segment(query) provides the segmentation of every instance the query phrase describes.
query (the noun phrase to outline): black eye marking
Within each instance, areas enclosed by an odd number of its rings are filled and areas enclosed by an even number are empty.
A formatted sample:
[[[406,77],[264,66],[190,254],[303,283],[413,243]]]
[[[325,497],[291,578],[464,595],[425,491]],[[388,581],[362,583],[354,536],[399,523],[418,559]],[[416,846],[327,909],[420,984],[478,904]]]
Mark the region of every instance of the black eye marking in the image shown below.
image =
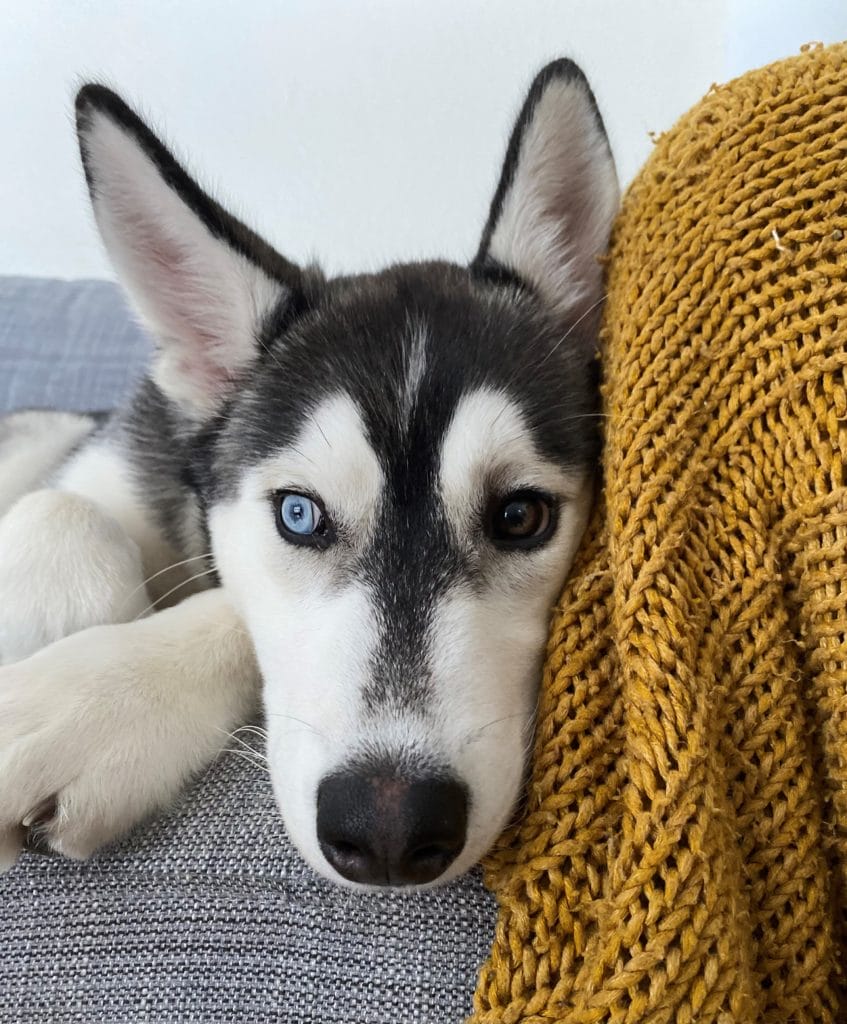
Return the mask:
[[[522,489],[493,499],[488,508],[485,525],[487,535],[497,547],[506,550],[535,548],[545,543],[555,531],[557,519],[557,504],[550,494],[530,489]]]
[[[312,547],[323,551],[336,540],[335,530],[319,498],[295,491],[279,490],[272,494],[276,527],[282,538],[293,545]]]

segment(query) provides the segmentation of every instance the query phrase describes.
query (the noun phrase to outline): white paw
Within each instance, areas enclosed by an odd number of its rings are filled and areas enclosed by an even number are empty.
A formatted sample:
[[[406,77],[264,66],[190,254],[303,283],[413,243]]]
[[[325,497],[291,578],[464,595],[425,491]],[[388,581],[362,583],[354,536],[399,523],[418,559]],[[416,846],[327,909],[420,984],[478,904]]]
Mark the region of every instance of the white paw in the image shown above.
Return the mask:
[[[11,866],[23,846],[25,827],[34,828],[41,841],[53,850],[73,858],[84,858],[173,800],[190,776],[210,761],[226,742],[222,730],[234,728],[226,702],[197,688],[204,677],[186,678],[175,644],[161,641],[154,617],[135,624],[97,627],[74,634],[15,664],[0,669],[0,871]],[[208,672],[201,656],[193,655],[198,672]]]

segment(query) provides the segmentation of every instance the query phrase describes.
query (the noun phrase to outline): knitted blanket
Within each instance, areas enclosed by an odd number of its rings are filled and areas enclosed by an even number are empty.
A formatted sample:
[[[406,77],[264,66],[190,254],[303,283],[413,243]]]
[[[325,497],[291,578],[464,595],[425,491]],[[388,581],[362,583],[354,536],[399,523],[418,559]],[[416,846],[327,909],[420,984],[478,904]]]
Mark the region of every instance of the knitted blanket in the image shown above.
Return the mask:
[[[601,505],[553,623],[526,816],[487,863],[487,879],[501,901],[496,943],[479,979],[473,1023],[587,1022],[833,1022],[847,1020],[839,985],[847,854],[847,500],[843,465],[847,427],[847,45],[807,51],[714,90],[658,144],[625,199],[611,251],[605,331],[605,481]]]

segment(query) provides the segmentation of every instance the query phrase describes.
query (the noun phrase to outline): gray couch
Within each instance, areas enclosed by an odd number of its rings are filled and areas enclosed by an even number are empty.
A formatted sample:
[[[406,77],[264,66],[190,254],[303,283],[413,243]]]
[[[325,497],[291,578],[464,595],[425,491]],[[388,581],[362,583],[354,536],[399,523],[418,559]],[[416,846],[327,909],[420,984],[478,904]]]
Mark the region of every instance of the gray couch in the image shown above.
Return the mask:
[[[453,1024],[469,1013],[476,975],[493,936],[496,909],[477,872],[444,889],[418,895],[359,896],[329,885],[309,870],[286,839],[263,771],[231,753],[223,753],[171,811],[84,865],[28,852],[0,883],[0,1022],[129,1022],[259,1024]],[[0,411],[43,406],[67,409],[108,409],[129,390],[147,362],[148,342],[129,316],[118,290],[109,283],[0,278]]]

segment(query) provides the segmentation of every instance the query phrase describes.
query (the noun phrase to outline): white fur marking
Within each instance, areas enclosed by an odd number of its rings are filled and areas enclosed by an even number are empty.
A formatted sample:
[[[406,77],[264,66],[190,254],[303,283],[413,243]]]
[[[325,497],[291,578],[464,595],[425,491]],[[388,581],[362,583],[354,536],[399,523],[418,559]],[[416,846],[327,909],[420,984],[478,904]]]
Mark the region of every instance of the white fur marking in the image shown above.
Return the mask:
[[[323,401],[289,445],[260,465],[257,478],[258,486],[269,492],[280,489],[296,490],[301,489],[317,495],[325,504],[327,511],[364,541],[372,524],[383,486],[383,474],[366,434],[358,408],[348,396],[338,393]]]
[[[403,393],[400,406],[401,412],[401,420],[404,427],[408,425],[417,404],[420,387],[426,372],[427,364],[427,329],[425,324],[421,323],[416,325],[409,324],[409,338],[407,350],[407,359]]]

